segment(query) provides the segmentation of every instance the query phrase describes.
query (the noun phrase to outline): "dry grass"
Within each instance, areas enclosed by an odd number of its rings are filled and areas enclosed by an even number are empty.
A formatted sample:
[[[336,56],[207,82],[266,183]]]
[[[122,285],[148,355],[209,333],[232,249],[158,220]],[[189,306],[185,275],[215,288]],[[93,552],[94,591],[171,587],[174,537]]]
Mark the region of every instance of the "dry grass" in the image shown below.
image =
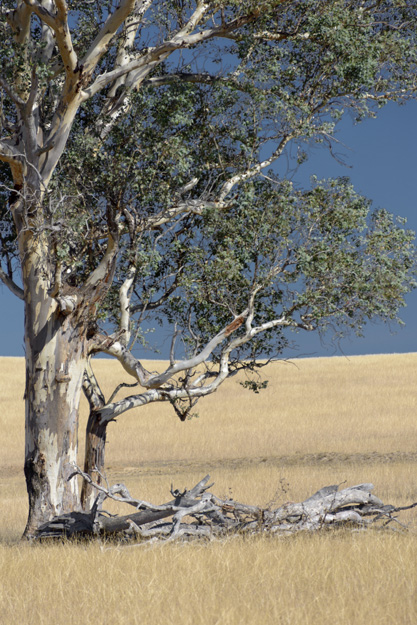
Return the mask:
[[[2,435],[0,462],[0,562],[2,588],[0,596],[0,623],[22,625],[129,624],[154,622],[160,625],[175,623],[204,625],[253,623],[280,624],[384,625],[394,623],[409,625],[417,623],[417,535],[342,532],[282,539],[234,539],[223,543],[129,547],[109,545],[55,545],[31,547],[17,542],[25,524],[26,500],[23,476],[23,359],[0,359],[0,424]],[[232,380],[200,406],[200,418],[181,424],[166,406],[150,406],[121,416],[116,424],[110,424],[107,459],[110,482],[123,480],[134,494],[156,502],[166,500],[171,482],[177,487],[191,486],[209,471],[216,483],[213,491],[251,503],[298,501],[329,483],[373,481],[376,494],[392,504],[417,501],[416,399],[415,384],[417,354],[399,355],[299,360],[296,364],[280,363],[268,368],[269,389],[255,397]],[[101,360],[95,367],[107,393],[120,380],[118,364]],[[405,517],[417,531],[415,511]],[[84,405],[81,432],[87,418]]]
[[[300,537],[294,540],[238,539],[220,544],[167,545],[148,548],[101,548],[97,545],[83,546],[55,546],[32,548],[21,546],[0,549],[4,574],[6,580],[0,623],[46,625],[52,624],[81,625],[140,624],[145,623],[193,625],[288,624],[353,625],[414,625],[417,621],[416,576],[417,541],[397,535],[390,536],[341,534],[316,537]]]

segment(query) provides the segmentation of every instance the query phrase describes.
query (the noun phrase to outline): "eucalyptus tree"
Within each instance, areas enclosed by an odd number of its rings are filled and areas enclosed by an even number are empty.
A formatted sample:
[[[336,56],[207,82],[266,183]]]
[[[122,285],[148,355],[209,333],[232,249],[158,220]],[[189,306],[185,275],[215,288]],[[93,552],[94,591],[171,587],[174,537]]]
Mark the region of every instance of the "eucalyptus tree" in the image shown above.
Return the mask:
[[[28,537],[53,516],[91,506],[91,495],[85,487],[81,497],[76,480],[67,480],[67,468],[76,462],[79,401],[83,389],[90,403],[85,468],[88,473],[103,467],[106,424],[126,410],[153,402],[170,402],[181,420],[191,414],[196,400],[214,392],[228,376],[243,368],[254,372],[260,357],[274,357],[288,341],[288,331],[359,332],[369,319],[397,320],[404,295],[415,286],[415,257],[412,234],[384,210],[371,212],[369,201],[355,193],[348,180],[314,181],[310,189],[302,190],[276,175],[271,167],[292,149],[301,163],[311,143],[334,149],[333,129],[346,112],[359,121],[373,114],[390,99],[401,102],[414,96],[416,85],[416,4],[401,0],[259,0],[255,1],[129,0],[78,3],[61,0],[3,0],[0,13],[1,103],[1,279],[25,304],[26,389],[26,434],[25,471],[29,500]],[[127,399],[105,398],[94,375],[90,356],[106,352],[117,359],[141,389]],[[153,374],[134,355],[133,344],[146,340],[145,327],[158,322],[172,329],[170,359],[164,372]],[[246,382],[255,391],[262,385],[254,378]]]

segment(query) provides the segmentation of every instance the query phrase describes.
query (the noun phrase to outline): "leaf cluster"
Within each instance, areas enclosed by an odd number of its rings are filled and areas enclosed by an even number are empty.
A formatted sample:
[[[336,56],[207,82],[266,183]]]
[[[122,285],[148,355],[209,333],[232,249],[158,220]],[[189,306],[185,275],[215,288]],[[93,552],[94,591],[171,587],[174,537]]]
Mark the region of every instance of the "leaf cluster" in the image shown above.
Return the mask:
[[[208,213],[189,238],[187,260],[179,290],[166,307],[167,314],[188,333],[190,342],[203,344],[229,322],[231,315],[238,316],[255,297],[254,325],[258,326],[284,316],[298,332],[300,328],[325,331],[331,327],[338,333],[360,332],[369,319],[397,320],[400,307],[404,304],[404,295],[416,286],[416,259],[413,234],[385,210],[371,211],[370,201],[356,193],[347,179],[314,181],[311,190],[296,189],[286,181],[271,182],[259,179],[243,187],[232,209],[226,212],[214,209]],[[256,343],[258,353],[269,354],[279,350],[282,332],[280,328],[263,333]],[[244,351],[247,357],[252,356],[253,344]]]

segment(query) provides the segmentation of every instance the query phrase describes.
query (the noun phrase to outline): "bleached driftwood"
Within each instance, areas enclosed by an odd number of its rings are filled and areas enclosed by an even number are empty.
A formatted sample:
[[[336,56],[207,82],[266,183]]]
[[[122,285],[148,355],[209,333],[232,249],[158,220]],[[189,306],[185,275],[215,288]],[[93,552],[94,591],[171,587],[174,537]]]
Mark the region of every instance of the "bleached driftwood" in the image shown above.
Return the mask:
[[[156,505],[133,498],[123,484],[117,484],[110,488],[94,484],[90,477],[75,467],[69,479],[78,474],[91,483],[99,493],[90,513],[76,512],[58,517],[39,528],[37,538],[64,537],[69,538],[85,536],[118,535],[144,540],[173,539],[180,537],[195,537],[214,538],[238,533],[254,534],[258,533],[281,534],[292,534],[302,531],[314,532],[325,528],[345,526],[353,528],[366,528],[370,526],[386,527],[394,521],[404,528],[396,516],[397,512],[415,507],[417,503],[402,507],[387,505],[371,493],[374,486],[368,482],[339,490],[339,485],[326,486],[301,503],[289,502],[275,509],[246,505],[230,499],[222,499],[207,491],[214,485],[209,483],[209,474],[190,490],[179,491],[171,489],[172,500],[162,505]],[[111,516],[102,511],[102,504],[107,497],[132,506],[137,510],[128,516]]]

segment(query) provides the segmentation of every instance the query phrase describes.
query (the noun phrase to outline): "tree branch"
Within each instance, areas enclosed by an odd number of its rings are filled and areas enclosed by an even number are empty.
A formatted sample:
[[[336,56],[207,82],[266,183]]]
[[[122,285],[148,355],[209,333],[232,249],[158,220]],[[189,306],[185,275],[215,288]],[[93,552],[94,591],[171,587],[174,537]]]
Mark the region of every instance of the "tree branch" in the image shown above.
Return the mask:
[[[54,50],[55,44],[55,39],[53,31],[48,25],[43,22],[42,25],[42,41],[43,45],[39,54],[39,60],[43,63],[47,63],[51,58]],[[43,0],[43,5],[51,12],[53,9],[52,0]]]
[[[65,0],[55,0],[57,11],[56,27],[55,28],[49,24],[55,33],[57,43],[65,69],[67,74],[71,76],[77,71],[77,56],[74,50],[68,25],[68,7]]]
[[[185,27],[176,34],[172,39],[146,51],[141,57],[128,63],[123,67],[115,69],[99,76],[91,86],[83,91],[83,101],[87,100],[100,91],[108,84],[126,74],[133,73],[127,85],[130,88],[137,88],[154,68],[176,50],[190,47],[217,37],[224,37],[255,20],[259,16],[260,8],[247,15],[236,18],[229,22],[196,33],[190,34],[209,8],[209,4],[201,2]]]
[[[152,77],[143,82],[144,86],[158,87],[179,82],[185,82],[203,84],[212,84],[216,82],[225,82],[223,83],[233,82],[234,86],[238,86],[238,83],[234,77],[228,78],[230,77],[215,76],[208,73],[191,73],[182,72],[178,73]]]
[[[201,215],[205,209],[216,208],[227,209],[230,205],[230,203],[206,200],[204,199],[199,199],[195,200],[187,200],[176,205],[158,214],[148,218],[145,222],[145,229],[155,229],[170,222],[177,217],[185,213],[197,215]]]
[[[107,19],[100,31],[91,44],[81,63],[83,65],[84,71],[87,75],[91,75],[100,59],[106,51],[114,36],[122,24],[132,12],[137,4],[137,10],[140,10],[142,6],[150,4],[145,0],[140,1],[136,0],[121,0],[115,10]]]
[[[249,311],[245,311],[219,333],[205,346],[203,350],[193,357],[173,364],[162,374],[153,375],[146,371],[127,349],[122,346],[120,342],[112,341],[110,336],[102,345],[96,347],[95,351],[102,351],[116,357],[127,371],[149,390],[139,395],[130,396],[117,402],[108,404],[100,410],[100,418],[104,421],[109,421],[128,410],[158,401],[168,401],[172,403],[178,400],[188,400],[197,399],[214,393],[229,375],[229,355],[236,348],[246,343],[259,332],[281,325],[297,325],[296,323],[288,320],[284,317],[264,324],[256,328],[252,328],[250,332],[230,342],[222,352],[218,372],[214,374],[215,379],[210,385],[200,386],[201,375],[195,384],[191,385],[174,387],[163,387],[173,376],[180,372],[195,368],[207,360],[218,345],[239,328],[243,323]]]
[[[223,202],[235,185],[250,178],[252,178],[260,173],[264,169],[269,166],[282,155],[285,147],[289,142],[292,139],[296,136],[296,133],[292,133],[284,136],[281,140],[278,146],[269,158],[248,169],[245,171],[235,175],[225,182],[222,187],[218,197],[218,202]]]
[[[132,396],[115,403],[108,403],[100,412],[101,419],[109,420],[129,409],[158,401],[190,400],[213,394],[229,374],[229,360],[231,352],[252,340],[256,335],[279,326],[292,326],[311,330],[311,326],[307,323],[296,321],[285,315],[255,327],[250,326],[254,311],[253,304],[214,337],[206,345],[200,352],[191,358],[171,364],[163,373],[154,375],[144,369],[140,362],[118,341],[108,337],[94,347],[92,351],[101,351],[116,357],[127,372],[138,380],[142,386],[150,390],[142,394]],[[205,386],[201,386],[201,377],[192,385],[188,384],[181,386],[165,386],[177,373],[193,369],[206,362],[217,346],[233,333],[244,323],[246,318],[246,332],[242,335],[237,337],[227,344],[221,353],[218,372],[210,375],[215,378],[211,383]]]
[[[83,288],[84,292],[95,288],[103,282],[108,282],[110,279],[110,275],[113,262],[118,250],[118,246],[115,238],[111,235],[109,235],[106,250],[101,260],[96,268],[91,273],[84,284]]]
[[[120,330],[122,334],[120,340],[125,347],[127,346],[130,340],[130,300],[131,296],[129,293],[134,282],[136,271],[135,265],[131,265],[128,270],[127,276],[119,290],[120,321]]]
[[[103,336],[99,336],[94,337],[93,344],[90,348],[90,353],[106,353],[117,358],[127,373],[139,381],[142,386],[145,387],[148,379],[152,378],[152,374],[143,367],[140,361],[136,359],[122,342],[112,337]]]
[[[29,9],[33,12],[39,17],[41,21],[45,23],[52,28],[53,28],[56,23],[55,17],[42,3],[37,0],[23,0]]]
[[[71,36],[68,25],[68,7],[65,0],[55,0],[56,14],[53,12],[54,6],[51,2],[47,3],[41,2],[37,0],[24,0],[27,5],[39,18],[44,26],[48,27],[54,34],[56,44],[59,50],[67,78],[67,82],[72,79],[78,68],[77,56],[73,47]],[[47,58],[52,48],[49,44],[47,52],[42,53],[43,58]],[[49,38],[44,31],[43,36],[44,40]],[[49,4],[49,9],[44,5]]]
[[[83,390],[86,397],[88,401],[90,408],[90,412],[101,408],[106,404],[105,399],[95,376],[93,370],[91,366],[90,358],[88,358],[86,367],[83,378]]]
[[[32,9],[24,0],[19,0],[17,3],[17,8],[7,13],[7,21],[15,34],[16,43],[23,44],[28,39],[30,32],[30,21]]]
[[[185,370],[196,367],[206,361],[210,356],[216,347],[226,338],[242,325],[248,312],[244,311],[207,343],[205,347],[196,355],[189,359],[180,361],[170,366],[163,374],[152,375],[144,369],[128,350],[123,347],[118,341],[112,342],[110,337],[105,343],[97,346],[94,351],[102,351],[116,357],[121,363],[127,372],[134,377],[138,379],[142,386],[149,389],[159,388],[167,382],[176,374]],[[138,365],[141,367],[138,372]]]
[[[7,275],[4,271],[0,266],[0,280],[8,287],[11,292],[19,298],[19,299],[24,300],[24,293],[23,289],[16,285],[12,278]]]
[[[139,26],[141,18],[150,4],[149,0],[147,0],[140,5],[126,21],[124,32],[113,72],[109,72],[98,79],[96,86],[82,93],[85,100],[108,84],[112,83],[107,99],[102,109],[97,125],[98,133],[102,139],[108,134],[119,115],[128,111],[130,107],[128,96],[129,91],[133,88],[137,89],[145,77],[151,72],[153,68],[166,58],[170,53],[159,55],[155,59],[145,58],[146,54],[142,55],[139,65],[141,69],[131,72],[132,54],[126,52],[123,48],[123,40],[133,45],[137,28],[133,28],[135,20]],[[176,36],[185,35],[193,30],[206,12],[208,5],[203,2],[199,2],[196,9],[185,26]],[[123,95],[117,96],[117,86],[126,85]]]
[[[134,10],[130,16],[126,19],[120,39],[115,65],[115,69],[124,66],[132,60],[131,50],[133,49],[135,38],[142,19],[146,11],[152,3],[152,0],[146,0],[142,2],[137,2]],[[126,74],[114,82],[108,93],[108,103],[104,106],[102,114],[106,115],[112,105],[112,101],[116,93],[117,88],[125,83]]]
[[[0,161],[7,162],[10,166],[12,173],[14,182],[20,189],[23,185],[26,168],[23,160],[23,156],[15,147],[10,145],[6,140],[0,140]]]
[[[0,77],[0,84],[1,86],[7,94],[17,107],[21,108],[25,106],[25,102],[10,86],[6,81],[4,78]]]
[[[77,68],[77,56],[74,50],[68,25],[68,7],[65,0],[55,0],[56,12],[56,16],[41,3],[37,0],[24,0],[25,2],[44,24],[50,28],[54,33],[56,41],[65,69],[68,78],[73,76]],[[54,7],[50,6],[51,10]]]

